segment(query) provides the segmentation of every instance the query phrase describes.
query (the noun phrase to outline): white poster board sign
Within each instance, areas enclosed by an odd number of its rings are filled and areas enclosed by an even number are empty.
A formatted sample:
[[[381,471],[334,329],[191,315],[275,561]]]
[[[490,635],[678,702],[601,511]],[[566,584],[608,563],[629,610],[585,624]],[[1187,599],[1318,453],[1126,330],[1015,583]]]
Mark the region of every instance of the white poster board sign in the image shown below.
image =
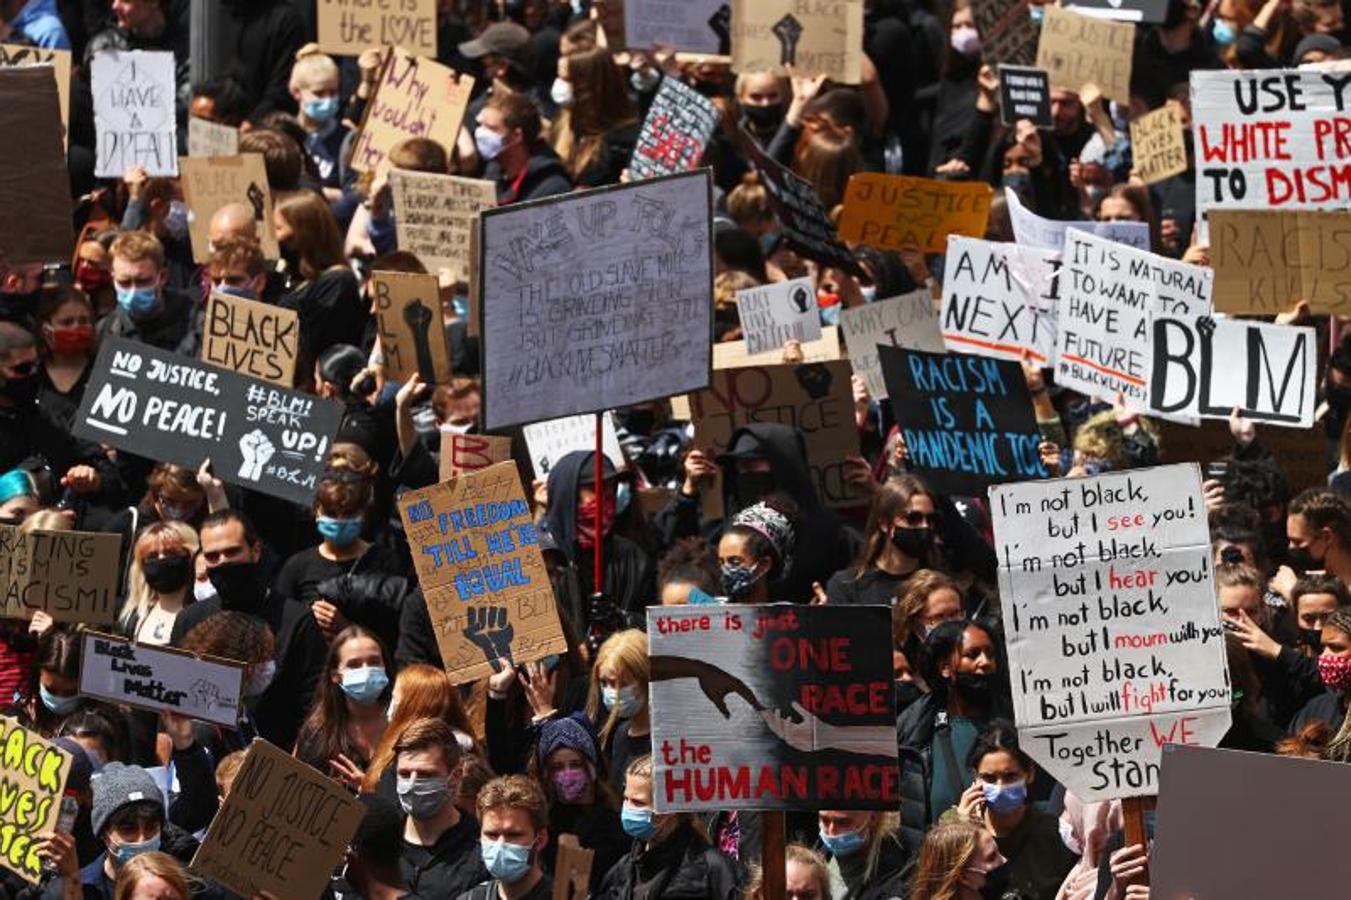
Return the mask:
[[[1082,800],[1093,801],[1156,794],[1162,745],[1167,742],[1214,746],[1230,726],[1230,696],[1224,638],[1213,584],[1212,553],[1198,465],[1185,464],[1081,478],[1028,481],[991,487],[990,495],[1015,713],[1022,749]]]
[[[92,89],[96,135],[96,177],[121,178],[130,167],[142,166],[150,176],[176,176],[178,152],[175,104],[176,88],[174,54],[166,51],[128,51],[106,50],[94,55],[92,63]]]
[[[623,0],[626,46],[645,50],[659,45],[673,50],[705,55],[727,55],[730,51],[730,37],[731,15],[727,0]]]
[[[1055,304],[1061,255],[1055,251],[952,235],[948,240],[943,289],[941,319],[943,337],[951,351],[1021,362],[1025,356],[1042,367],[1051,365],[1055,349]]]
[[[1135,249],[1072,228],[1068,234],[1059,283],[1060,299],[1057,308],[1056,380],[1059,384],[1111,402],[1120,391],[1131,409],[1148,411],[1150,370],[1154,363],[1151,348],[1151,320],[1154,315],[1207,315],[1211,308],[1214,271]]]
[[[542,480],[546,479],[554,464],[563,456],[574,451],[593,452],[595,445],[595,414],[585,414],[525,425],[522,429],[528,452],[536,477]],[[627,468],[618,439],[612,412],[607,411],[602,414],[602,451],[618,472]]]
[[[781,348],[789,341],[810,342],[821,338],[821,324],[813,278],[805,277],[787,281],[763,285],[736,292],[735,296],[742,333],[749,354],[753,355]]]
[[[854,372],[863,378],[872,397],[877,400],[885,400],[888,394],[877,352],[878,345],[940,353],[947,352],[929,290],[921,288],[903,295],[841,310],[840,326],[845,335],[849,359]]]
[[[1016,191],[1008,190],[1005,195],[1015,241],[1019,245],[1059,251],[1064,249],[1067,229],[1073,228],[1145,251],[1151,249],[1148,223],[1135,222],[1057,221],[1040,216],[1023,205]]]
[[[1205,211],[1215,208],[1256,209],[1345,209],[1351,201],[1351,182],[1344,171],[1351,158],[1351,144],[1346,127],[1348,82],[1345,73],[1301,70],[1224,70],[1196,71],[1191,74],[1191,106],[1195,154],[1197,227],[1203,227]]]
[[[708,387],[711,375],[712,294],[711,185],[709,170],[702,170],[486,210],[481,213],[480,274],[485,428],[491,429],[626,406]]]
[[[1150,409],[1161,415],[1181,415],[1227,420],[1235,406],[1250,420],[1289,427],[1312,428],[1317,400],[1317,335],[1314,328],[1272,324],[1248,320],[1158,316],[1153,323],[1153,370],[1150,386]]]
[[[197,658],[187,653],[88,631],[82,635],[79,687],[81,695],[155,711],[165,711],[233,728],[243,708],[242,690],[244,670],[242,663],[216,659]]]

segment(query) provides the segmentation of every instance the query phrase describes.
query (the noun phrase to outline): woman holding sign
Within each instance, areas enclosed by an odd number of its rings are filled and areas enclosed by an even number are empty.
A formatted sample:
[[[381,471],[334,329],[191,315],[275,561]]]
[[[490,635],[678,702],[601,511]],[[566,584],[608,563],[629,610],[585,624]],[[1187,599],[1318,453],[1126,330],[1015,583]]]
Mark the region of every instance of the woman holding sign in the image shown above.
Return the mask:
[[[343,630],[331,642],[325,668],[326,678],[318,690],[316,701],[298,734],[295,750],[296,757],[324,774],[337,778],[353,788],[357,788],[387,726],[386,711],[390,680],[387,674],[387,655],[378,638],[368,630],[354,625]]]

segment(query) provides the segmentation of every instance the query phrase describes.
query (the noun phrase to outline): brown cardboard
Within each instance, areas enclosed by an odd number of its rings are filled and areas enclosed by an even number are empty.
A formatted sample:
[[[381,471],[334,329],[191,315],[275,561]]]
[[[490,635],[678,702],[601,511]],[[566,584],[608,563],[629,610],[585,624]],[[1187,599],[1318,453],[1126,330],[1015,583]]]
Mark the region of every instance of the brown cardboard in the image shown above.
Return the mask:
[[[1215,272],[1213,303],[1216,311],[1235,314],[1273,315],[1293,309],[1299,299],[1309,300],[1312,314],[1346,315],[1351,312],[1351,214],[1344,212],[1233,210],[1210,210],[1209,215],[1211,264]]]
[[[349,0],[318,0],[317,11],[318,42],[321,50],[329,54],[359,56],[364,50],[387,46],[397,46],[409,52],[435,58],[437,51],[436,0],[401,0],[397,2],[354,3]]]
[[[795,76],[827,75],[835,83],[856,84],[861,80],[864,6],[863,0],[829,0],[807,3],[796,0],[735,0],[732,4],[731,37],[732,69],[740,73],[763,72],[785,75],[790,65]]]
[[[429,271],[435,273],[442,268],[449,269],[455,281],[470,283],[473,268],[472,235],[479,211],[497,206],[496,185],[490,181],[391,168],[389,176],[395,216],[399,249],[414,253]]]
[[[68,143],[70,93],[72,56],[71,51],[52,48],[44,48],[15,44],[0,43],[0,67],[38,65],[50,64],[54,66],[60,105],[63,141]]]
[[[22,531],[14,526],[0,525],[0,618],[31,619],[35,611],[46,611],[57,622],[109,625],[115,622],[121,598],[119,571],[122,538],[120,534],[97,532]]]
[[[388,154],[396,146],[411,137],[429,138],[442,145],[449,156],[452,152],[475,82],[471,76],[458,74],[449,68],[426,58],[395,48],[383,66],[373,94],[368,102],[360,129],[355,140],[350,166],[358,172],[376,171],[386,167]]]
[[[202,361],[286,387],[293,387],[298,352],[299,328],[297,311],[212,291],[207,303],[202,334]]]
[[[883,249],[917,248],[927,253],[944,253],[950,233],[980,238],[985,237],[993,190],[983,182],[958,182],[874,173],[861,173],[850,176],[837,229],[841,239]]]
[[[1183,172],[1188,168],[1182,121],[1175,106],[1165,105],[1142,116],[1129,124],[1134,168],[1146,184],[1153,184]]]
[[[512,441],[509,437],[475,434],[459,434],[443,430],[441,436],[439,467],[439,481],[445,481],[464,473],[477,471],[512,458]]]
[[[252,208],[262,251],[267,259],[277,259],[280,255],[273,228],[273,202],[262,154],[251,153],[224,157],[183,157],[179,164],[184,199],[191,212],[189,226],[194,262],[203,263],[209,262],[209,227],[212,216],[221,208],[232,203],[243,203]]]
[[[427,384],[448,384],[452,377],[452,367],[442,316],[438,283],[435,275],[382,271],[374,271],[371,278],[371,294],[387,376],[392,380],[402,382],[419,373]]]
[[[1088,16],[1055,5],[1045,5],[1036,65],[1047,72],[1052,87],[1078,92],[1087,84],[1096,84],[1104,96],[1124,104],[1131,102],[1129,86],[1135,26],[1128,22],[1119,22]]]
[[[70,187],[62,139],[62,118],[55,69],[43,66],[0,67],[0,131],[5,137],[7,163],[0,167],[0,203],[6,211],[0,218],[0,257],[10,264],[66,261],[69,257],[74,236]]]

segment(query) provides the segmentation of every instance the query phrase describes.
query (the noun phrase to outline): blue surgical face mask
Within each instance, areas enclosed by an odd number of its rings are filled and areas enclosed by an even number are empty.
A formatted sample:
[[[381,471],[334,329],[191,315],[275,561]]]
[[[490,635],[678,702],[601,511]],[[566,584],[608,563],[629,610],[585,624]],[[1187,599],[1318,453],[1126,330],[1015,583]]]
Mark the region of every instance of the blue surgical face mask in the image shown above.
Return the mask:
[[[982,782],[981,787],[985,802],[991,811],[999,815],[1007,815],[1015,811],[1024,805],[1027,799],[1027,789],[1025,781],[1020,780],[1006,785],[1001,785]]]
[[[389,685],[389,679],[384,668],[380,666],[364,666],[359,668],[343,670],[341,687],[345,694],[357,703],[368,704],[376,702]]]
[[[1213,39],[1218,46],[1223,47],[1227,47],[1231,45],[1236,41],[1237,33],[1233,23],[1223,19],[1217,19],[1213,21],[1211,31]]]
[[[843,304],[836,304],[828,307],[819,307],[819,311],[822,323],[826,325],[839,326]]]
[[[69,696],[62,696],[51,693],[45,685],[39,684],[39,693],[42,704],[53,714],[64,716],[73,712],[80,706],[80,699],[79,695]]]
[[[504,144],[503,136],[482,125],[476,127],[474,134],[476,147],[479,156],[486,161],[494,160],[501,152]]]
[[[624,831],[631,837],[637,840],[648,840],[656,833],[657,828],[653,820],[653,814],[650,808],[636,808],[625,803],[621,815],[621,823]]]
[[[854,830],[835,835],[828,835],[822,830],[819,835],[822,844],[832,856],[837,858],[851,856],[859,851],[865,846],[867,839],[863,831]]]
[[[158,301],[158,290],[154,287],[142,287],[128,288],[116,287],[117,303],[131,318],[143,318],[153,313]]]
[[[312,121],[321,122],[327,122],[335,116],[339,109],[339,99],[335,96],[305,100],[302,105],[303,114]]]
[[[163,221],[163,225],[167,233],[176,240],[182,240],[186,238],[189,232],[189,211],[187,205],[182,200],[172,200]]]
[[[869,285],[865,286],[860,286],[860,293],[865,303],[874,303],[877,299],[877,287],[874,285]]]
[[[561,660],[560,654],[551,654],[539,660],[539,664],[546,672],[550,672],[556,669]]]
[[[532,847],[501,841],[491,841],[484,837],[481,841],[482,860],[490,875],[499,882],[505,884],[513,884],[523,879],[530,872]]]
[[[253,290],[247,287],[231,285],[222,283],[212,285],[212,290],[216,293],[243,299],[254,300],[257,298]]]
[[[120,865],[124,865],[137,856],[143,853],[159,851],[161,844],[161,834],[157,833],[152,837],[144,841],[127,843],[116,843],[109,848]]]
[[[643,700],[633,685],[626,685],[618,690],[609,686],[602,686],[602,700],[607,710],[617,709],[618,715],[622,718],[631,718],[643,709]]]
[[[362,527],[362,519],[356,518],[340,519],[321,515],[316,518],[316,527],[320,536],[341,550],[350,546],[360,538]]]

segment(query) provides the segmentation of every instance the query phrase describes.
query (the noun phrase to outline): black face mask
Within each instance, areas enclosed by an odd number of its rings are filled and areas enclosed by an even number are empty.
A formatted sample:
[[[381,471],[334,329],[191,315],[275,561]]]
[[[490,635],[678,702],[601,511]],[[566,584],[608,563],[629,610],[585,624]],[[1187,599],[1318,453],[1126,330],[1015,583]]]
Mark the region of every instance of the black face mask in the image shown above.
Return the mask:
[[[185,586],[193,574],[192,560],[188,556],[176,555],[147,559],[142,564],[143,574],[148,585],[157,593],[164,594],[177,592]]]
[[[0,393],[15,404],[20,406],[32,404],[36,399],[40,389],[40,378],[38,374],[34,373],[21,378],[7,379],[0,387]]]
[[[650,435],[656,423],[656,413],[650,409],[632,409],[625,412],[622,420],[624,428],[632,434],[646,436]]]
[[[1343,386],[1327,384],[1325,394],[1325,399],[1331,409],[1344,416],[1351,407],[1351,386]]]
[[[208,579],[219,595],[223,609],[247,609],[254,608],[261,604],[265,595],[265,589],[260,577],[257,564],[250,561],[223,563],[207,570]]]
[[[911,704],[922,697],[924,693],[915,681],[895,681],[896,706],[898,714]]]
[[[752,505],[773,492],[775,488],[775,482],[772,472],[741,472],[736,475],[736,490],[737,498],[742,508]]]
[[[1292,548],[1287,549],[1286,559],[1290,566],[1298,572],[1302,573],[1314,570],[1322,570],[1325,566],[1325,560],[1316,559],[1307,547]]]
[[[890,539],[894,547],[909,558],[924,561],[927,557],[931,542],[930,528],[898,528],[893,529]]]
[[[755,130],[765,133],[776,131],[786,115],[782,105],[775,104],[766,106],[744,105],[742,110],[745,117]]]
[[[967,672],[958,672],[954,679],[954,686],[957,692],[969,701],[987,702],[991,698],[994,687],[994,676],[990,674]]]
[[[1300,636],[1304,643],[1316,653],[1321,653],[1322,646],[1321,639],[1321,629],[1310,629],[1300,628],[1299,631]]]

